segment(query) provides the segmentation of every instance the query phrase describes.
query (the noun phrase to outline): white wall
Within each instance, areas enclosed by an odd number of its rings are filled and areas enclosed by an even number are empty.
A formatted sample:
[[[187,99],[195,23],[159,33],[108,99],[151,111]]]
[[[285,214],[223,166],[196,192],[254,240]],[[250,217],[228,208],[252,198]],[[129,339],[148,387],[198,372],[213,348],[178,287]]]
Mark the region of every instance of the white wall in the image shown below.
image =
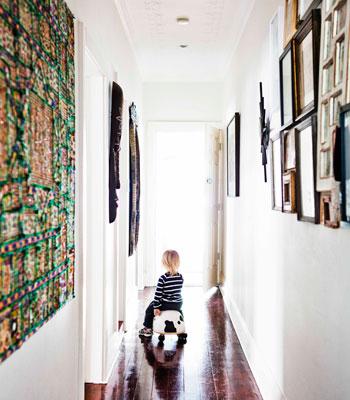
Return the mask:
[[[173,122],[178,121],[182,122],[187,121],[195,122],[217,121],[221,121],[222,115],[222,92],[223,88],[222,84],[213,82],[199,82],[195,83],[179,82],[173,82],[169,83],[163,82],[148,82],[143,85],[144,91],[144,115],[145,121],[169,121]]]
[[[77,282],[77,297],[60,311],[53,319],[46,324],[19,350],[13,354],[10,358],[0,365],[0,380],[1,384],[0,395],[1,400],[17,399],[38,400],[77,400],[81,395],[82,383],[79,379],[79,368],[81,364],[80,352],[81,346],[81,327],[78,323],[81,319],[81,295]],[[142,87],[141,80],[134,56],[126,37],[113,0],[99,0],[98,4],[93,0],[67,0],[68,4],[76,18],[84,23],[87,31],[88,44],[102,67],[109,81],[115,78],[117,72],[118,82],[123,88],[125,97],[128,102],[134,101],[137,105],[140,114],[142,114]],[[127,176],[128,164],[128,143],[127,120],[125,120],[122,149],[122,173],[121,177],[123,188],[121,195],[120,210],[128,207],[128,180]],[[120,234],[119,244],[117,240],[115,226],[109,226],[107,233],[107,240],[110,245],[106,257],[110,264],[107,269],[111,271],[116,264],[114,246],[120,245],[127,249],[127,239],[125,230]],[[135,264],[136,257],[128,259],[125,254],[118,259],[121,266],[132,271]],[[134,278],[131,273],[127,278],[129,287],[134,288]],[[107,318],[112,321],[112,307],[108,308]],[[81,268],[77,266],[77,278],[81,279]],[[114,298],[107,287],[108,295],[107,300]],[[135,298],[136,292],[131,290],[129,296]],[[142,128],[139,133],[142,137]]]
[[[226,198],[226,217],[225,264],[226,280],[224,290],[232,318],[261,389],[265,400],[277,400],[285,397],[289,400],[346,400],[350,398],[350,370],[347,363],[350,358],[350,317],[349,302],[350,280],[350,230],[342,229],[336,230],[297,221],[296,215],[287,215],[271,210],[271,192],[270,183],[264,183],[261,162],[259,131],[259,95],[258,84],[261,79],[264,84],[265,95],[268,97],[269,73],[269,22],[282,0],[256,1],[225,81],[224,118],[226,124],[236,110],[241,113],[241,198]]]

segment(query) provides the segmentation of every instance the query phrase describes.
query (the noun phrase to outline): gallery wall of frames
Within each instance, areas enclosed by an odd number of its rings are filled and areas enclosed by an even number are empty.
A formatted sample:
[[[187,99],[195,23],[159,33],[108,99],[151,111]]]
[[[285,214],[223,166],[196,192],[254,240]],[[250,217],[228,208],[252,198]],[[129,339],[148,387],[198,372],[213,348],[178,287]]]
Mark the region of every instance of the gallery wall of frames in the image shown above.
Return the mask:
[[[270,143],[272,194],[272,209],[287,213],[295,213],[299,220],[337,228],[341,226],[341,222],[350,223],[350,68],[349,56],[350,0],[299,0],[286,0],[284,6],[284,31],[279,35],[277,21],[271,20],[271,45],[277,47],[271,51],[272,56],[278,54],[278,36],[283,41],[283,51],[279,58],[279,93],[275,91],[280,100],[279,111],[281,124],[271,130]]]

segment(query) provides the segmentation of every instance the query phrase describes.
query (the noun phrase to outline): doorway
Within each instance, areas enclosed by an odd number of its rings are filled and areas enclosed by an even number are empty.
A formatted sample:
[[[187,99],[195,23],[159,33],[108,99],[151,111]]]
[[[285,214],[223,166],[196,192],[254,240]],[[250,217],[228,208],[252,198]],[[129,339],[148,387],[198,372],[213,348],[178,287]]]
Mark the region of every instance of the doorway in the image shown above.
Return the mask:
[[[83,291],[84,295],[83,304],[84,377],[86,382],[93,383],[105,383],[110,375],[118,348],[123,336],[123,324],[119,322],[125,320],[125,289],[126,276],[124,265],[120,260],[117,247],[125,244],[121,237],[125,231],[125,224],[121,224],[127,214],[127,209],[120,213],[118,223],[109,224],[108,213],[108,172],[110,104],[110,87],[106,72],[101,63],[87,45],[84,54],[84,88],[83,97],[84,115],[84,150],[83,163],[84,167],[83,182],[83,244],[84,252]]]
[[[183,273],[186,286],[202,286],[206,288],[217,284],[218,255],[218,241],[216,236],[218,232],[219,174],[217,173],[219,166],[216,151],[220,151],[218,144],[221,139],[220,131],[212,125],[203,123],[154,123],[149,126],[150,140],[148,186],[148,203],[152,212],[149,225],[154,226],[149,234],[150,263],[153,267],[146,281],[150,286],[154,285],[159,277],[164,271],[161,265],[161,255],[167,249],[174,249],[179,252],[181,260],[181,272]]]

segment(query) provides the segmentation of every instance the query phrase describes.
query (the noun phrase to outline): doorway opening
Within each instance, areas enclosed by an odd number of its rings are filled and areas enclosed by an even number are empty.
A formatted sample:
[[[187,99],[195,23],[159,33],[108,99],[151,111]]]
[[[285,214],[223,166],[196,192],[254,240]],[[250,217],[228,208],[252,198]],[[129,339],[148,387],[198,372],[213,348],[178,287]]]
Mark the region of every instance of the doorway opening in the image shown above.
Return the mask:
[[[181,262],[181,272],[184,276],[185,286],[200,286],[207,288],[217,284],[218,225],[219,179],[216,151],[219,151],[220,134],[219,130],[205,123],[153,123],[149,128],[151,148],[149,153],[148,204],[152,210],[153,232],[149,234],[149,242],[150,254],[148,265],[153,265],[146,281],[151,287],[155,284],[158,278],[164,271],[161,262],[162,253],[167,249],[173,249],[179,251]]]

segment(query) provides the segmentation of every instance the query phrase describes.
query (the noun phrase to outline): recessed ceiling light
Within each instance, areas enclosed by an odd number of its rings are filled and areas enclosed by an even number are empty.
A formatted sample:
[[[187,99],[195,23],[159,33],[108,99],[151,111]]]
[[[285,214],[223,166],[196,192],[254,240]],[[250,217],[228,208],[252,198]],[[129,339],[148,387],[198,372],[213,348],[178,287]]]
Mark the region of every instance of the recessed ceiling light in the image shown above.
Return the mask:
[[[186,48],[189,46],[186,44],[182,44],[178,47],[182,48]]]
[[[183,17],[177,17],[177,23],[180,25],[188,25],[190,21],[188,17],[187,17],[181,16]]]

